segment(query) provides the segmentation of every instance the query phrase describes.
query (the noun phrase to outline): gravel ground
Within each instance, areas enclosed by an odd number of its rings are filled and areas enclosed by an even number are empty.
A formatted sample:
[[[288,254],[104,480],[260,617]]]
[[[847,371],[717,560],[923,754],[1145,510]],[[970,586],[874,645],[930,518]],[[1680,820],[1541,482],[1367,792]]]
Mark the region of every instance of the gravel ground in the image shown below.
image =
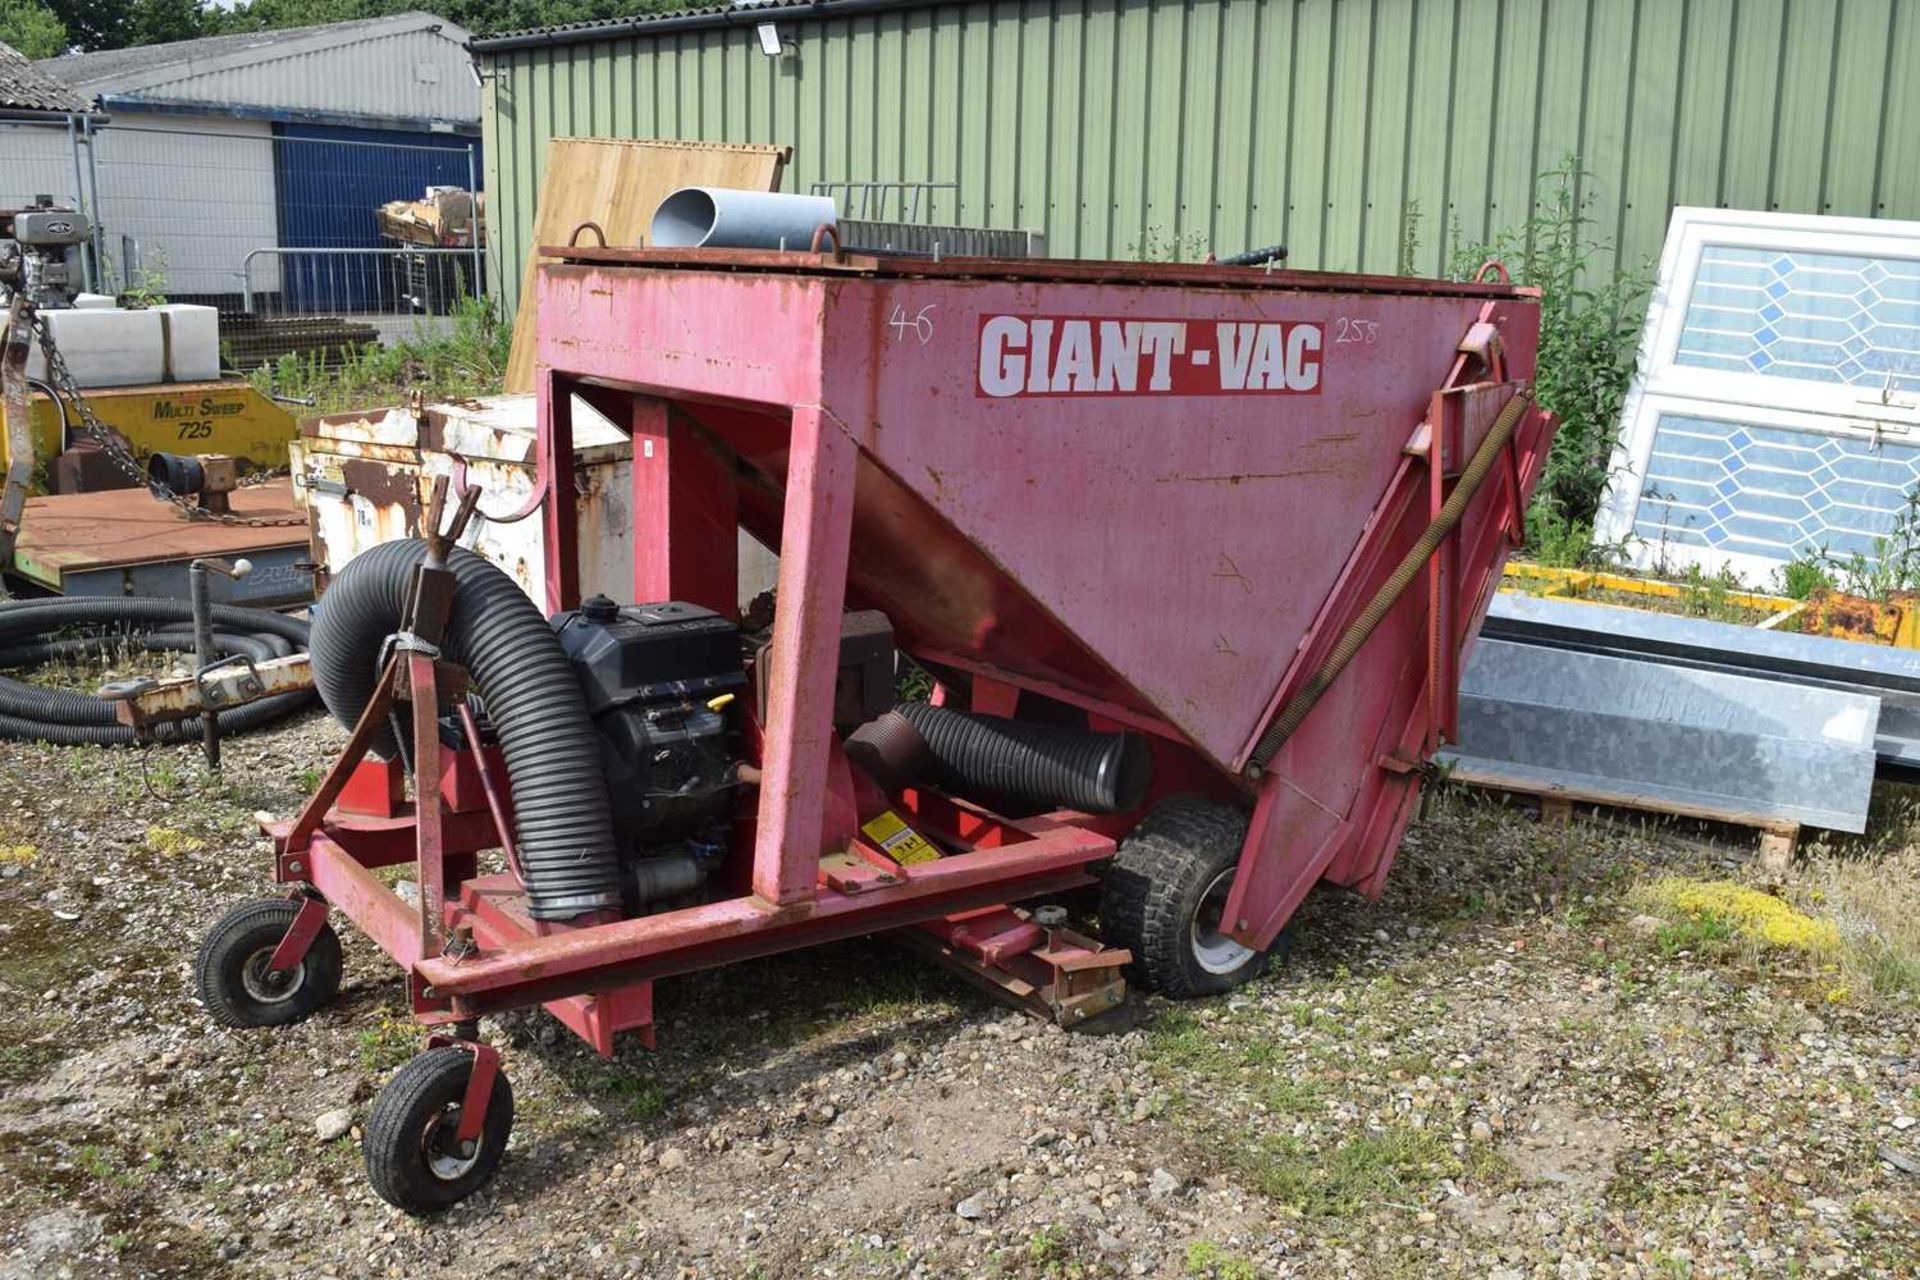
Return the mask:
[[[417,1047],[395,971],[349,930],[343,996],[304,1026],[230,1034],[211,1025],[190,993],[190,958],[204,928],[231,903],[265,893],[265,850],[250,813],[291,810],[343,736],[319,716],[228,745],[225,775],[208,779],[189,750],[118,753],[0,744],[0,1279],[135,1276],[653,1277],[946,1276],[1421,1277],[1915,1275],[1920,1251],[1920,1012],[1910,989],[1863,991],[1834,963],[1790,949],[1743,945],[1709,923],[1645,914],[1643,892],[1660,875],[1749,878],[1744,847],[1672,831],[1540,825],[1515,809],[1446,790],[1411,831],[1382,902],[1323,892],[1306,905],[1288,962],[1234,997],[1175,1006],[1143,1000],[1131,1031],[1071,1036],[1006,1011],[881,940],[851,943],[661,983],[657,1054],[627,1043],[609,1063],[530,1014],[486,1024],[506,1053],[519,1119],[501,1175],[471,1202],[424,1223],[390,1210],[366,1188],[355,1139],[375,1090]],[[1920,884],[1905,840],[1882,842],[1874,883]],[[1815,902],[1812,871],[1783,886]]]

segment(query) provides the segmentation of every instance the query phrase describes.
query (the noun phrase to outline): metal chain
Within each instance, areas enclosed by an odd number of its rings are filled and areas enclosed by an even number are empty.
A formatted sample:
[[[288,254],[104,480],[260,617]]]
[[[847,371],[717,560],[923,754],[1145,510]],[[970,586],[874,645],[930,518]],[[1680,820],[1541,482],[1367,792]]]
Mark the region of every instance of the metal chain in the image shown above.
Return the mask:
[[[76,408],[85,431],[117,467],[160,500],[170,503],[190,518],[243,527],[305,527],[310,522],[304,517],[249,517],[209,511],[152,479],[132,455],[126,442],[120,434],[100,419],[77,385],[41,314],[35,311],[31,324],[46,360],[50,384]],[[264,483],[264,479],[250,479],[243,486]]]

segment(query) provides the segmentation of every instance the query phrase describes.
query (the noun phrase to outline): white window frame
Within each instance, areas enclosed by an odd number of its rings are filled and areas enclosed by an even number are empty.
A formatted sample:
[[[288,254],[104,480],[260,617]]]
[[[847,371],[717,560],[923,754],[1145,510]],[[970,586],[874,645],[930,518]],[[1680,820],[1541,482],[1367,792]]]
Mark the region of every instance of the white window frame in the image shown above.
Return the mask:
[[[1646,539],[1632,532],[1632,516],[1640,514],[1638,499],[1651,457],[1661,415],[1703,418],[1744,426],[1793,431],[1813,438],[1835,438],[1869,443],[1882,438],[1920,446],[1920,431],[1864,420],[1824,415],[1810,421],[1805,413],[1780,407],[1737,404],[1720,397],[1710,399],[1651,393],[1638,397],[1622,437],[1633,441],[1632,467],[1635,477],[1636,508],[1619,532],[1608,531],[1607,541],[1631,537],[1627,558],[1636,568],[1647,569],[1698,564],[1712,571],[1725,566],[1761,590],[1769,586],[1773,573],[1787,561],[1738,552]],[[1661,501],[1655,497],[1648,502],[1657,506]]]
[[[1627,561],[1640,569],[1654,568],[1660,549],[1642,544],[1631,535],[1659,417],[1680,400],[1704,407],[1687,412],[1816,434],[1920,439],[1920,393],[1899,390],[1888,395],[1876,388],[1675,364],[1704,249],[1709,245],[1920,260],[1920,222],[1689,207],[1673,211],[1640,343],[1638,368],[1622,409],[1621,424],[1609,466],[1609,486],[1596,519],[1596,542],[1628,544]],[[1665,564],[1697,564],[1711,572],[1724,567],[1762,582],[1781,562],[1698,547],[1669,546]]]

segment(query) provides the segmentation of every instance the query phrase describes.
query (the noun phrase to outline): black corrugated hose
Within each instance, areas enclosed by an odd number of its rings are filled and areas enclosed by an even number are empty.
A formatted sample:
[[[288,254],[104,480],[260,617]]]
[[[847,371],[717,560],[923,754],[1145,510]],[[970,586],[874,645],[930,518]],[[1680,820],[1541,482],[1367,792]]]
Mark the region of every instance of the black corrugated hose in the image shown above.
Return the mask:
[[[953,794],[985,802],[1003,800],[1096,813],[1124,812],[1140,805],[1151,782],[1152,760],[1146,741],[1130,733],[1104,733],[955,710],[924,703],[903,703],[878,721],[872,735],[865,726],[853,736],[865,744],[898,720],[920,736],[935,782]],[[897,757],[904,752],[891,746],[886,754]]]
[[[0,670],[28,667],[52,658],[96,655],[128,650],[192,652],[191,615],[187,602],[153,598],[59,598],[0,603]],[[128,745],[136,742],[132,728],[118,723],[111,703],[88,694],[43,688],[0,675],[0,738],[45,741],[59,745]],[[299,651],[307,646],[306,622],[266,610],[216,605],[213,610],[215,645],[221,656],[244,654],[258,661]],[[222,735],[244,733],[311,705],[314,694],[305,691],[266,698],[219,714]],[[202,731],[198,719],[160,725],[153,738],[163,743],[197,739]]]
[[[575,673],[547,620],[511,577],[479,556],[457,548],[448,560],[457,585],[442,645],[444,657],[467,668],[499,736],[515,811],[517,852],[533,918],[554,921],[620,905],[619,868],[609,799],[599,760],[600,744]],[[372,696],[387,639],[400,627],[415,570],[425,554],[425,542],[412,539],[381,544],[352,558],[330,584],[313,624],[311,651],[317,685],[327,708],[342,724],[352,726]],[[398,748],[390,732],[383,731],[375,743],[375,752],[390,757]]]

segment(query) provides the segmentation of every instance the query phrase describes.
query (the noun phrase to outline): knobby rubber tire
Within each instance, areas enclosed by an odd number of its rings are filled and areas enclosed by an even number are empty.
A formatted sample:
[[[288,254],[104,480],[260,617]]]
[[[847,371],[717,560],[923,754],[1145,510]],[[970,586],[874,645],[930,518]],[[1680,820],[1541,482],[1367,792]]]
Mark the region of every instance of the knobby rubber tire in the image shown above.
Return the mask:
[[[496,1071],[478,1150],[473,1165],[458,1177],[444,1178],[431,1169],[425,1145],[430,1127],[439,1118],[450,1138],[475,1060],[471,1051],[451,1045],[431,1049],[406,1063],[376,1097],[365,1127],[363,1151],[368,1177],[373,1189],[387,1202],[417,1216],[441,1211],[474,1193],[495,1174],[505,1150],[513,1120],[513,1093],[504,1070]]]
[[[246,902],[221,918],[206,935],[195,959],[195,987],[204,1006],[217,1024],[237,1028],[284,1026],[303,1020],[330,1001],[339,991],[343,968],[340,942],[330,925],[323,925],[301,961],[299,987],[279,1000],[263,1000],[247,989],[247,963],[263,949],[275,949],[293,924],[300,905],[292,900],[275,898]]]
[[[1194,953],[1190,930],[1208,885],[1239,858],[1249,821],[1243,812],[1193,795],[1175,795],[1160,801],[1124,839],[1103,877],[1100,916],[1103,940],[1132,951],[1134,978],[1170,997],[1183,998],[1221,993],[1258,977],[1267,967],[1268,954],[1258,951],[1232,972],[1216,973],[1203,968]]]

